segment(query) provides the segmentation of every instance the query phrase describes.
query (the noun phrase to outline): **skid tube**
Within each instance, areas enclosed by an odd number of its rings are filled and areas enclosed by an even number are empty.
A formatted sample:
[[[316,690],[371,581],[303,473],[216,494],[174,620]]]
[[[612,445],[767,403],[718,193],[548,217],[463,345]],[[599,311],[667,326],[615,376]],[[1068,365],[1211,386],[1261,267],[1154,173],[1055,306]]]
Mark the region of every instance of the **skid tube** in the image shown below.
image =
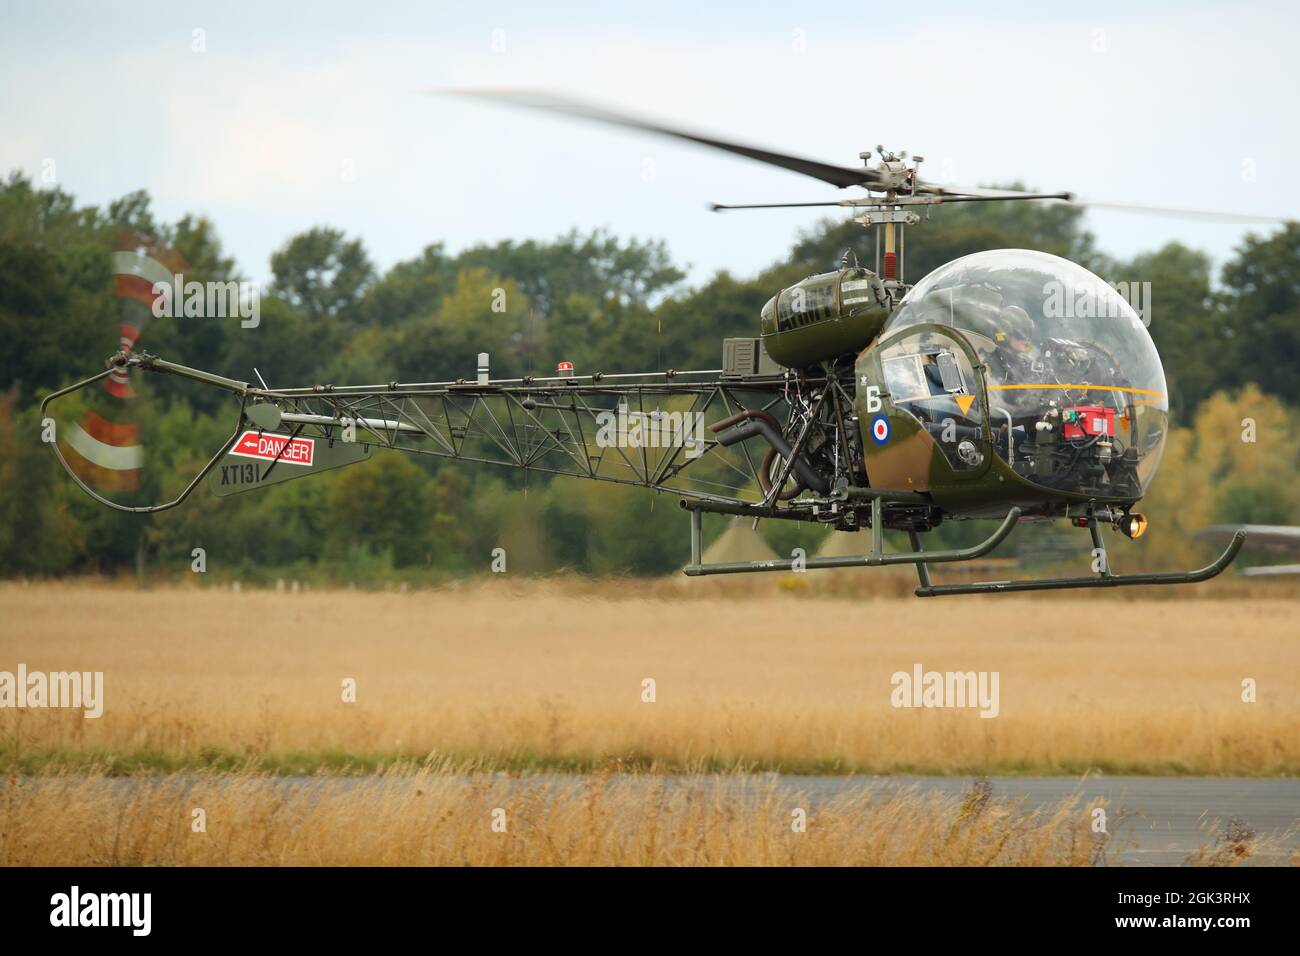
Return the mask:
[[[701,557],[701,516],[704,511],[762,517],[767,509],[714,503],[706,500],[681,500],[680,506],[691,513],[691,562],[682,571],[689,576],[795,570],[796,561],[805,570],[904,564],[916,564],[920,575],[925,563],[939,563],[965,561],[981,557],[999,545],[1011,533],[1021,514],[1021,509],[1013,506],[995,532],[983,542],[968,548],[924,552],[920,550],[916,536],[912,532],[913,552],[885,552],[883,538],[882,497],[889,497],[888,492],[872,496],[872,550],[868,554],[856,556],[829,556],[704,564]]]
[[[1108,562],[1103,563],[1102,570],[1093,576],[1079,577],[978,582],[932,585],[925,562],[916,563],[919,584],[914,592],[917,597],[925,597],[1065,589],[1106,588],[1147,585],[1166,585],[1198,583],[1216,577],[1236,558],[1244,543],[1247,533],[1243,530],[1238,530],[1223,553],[1212,563],[1195,571],[1179,572],[1154,572],[1127,574],[1115,574],[1110,571]],[[1090,511],[1088,525],[1095,551],[1105,554],[1097,519]],[[919,552],[920,546],[916,534],[911,533],[912,547]]]
[[[885,552],[883,548],[882,500],[892,496],[887,491],[876,496],[864,489],[854,497],[872,497],[872,551],[864,556],[805,557],[800,563],[805,570],[817,569],[912,564],[917,568],[918,581],[915,596],[926,597],[1045,590],[1184,584],[1206,581],[1220,574],[1238,556],[1246,537],[1246,531],[1237,530],[1225,551],[1211,564],[1195,571],[1115,574],[1106,565],[1095,576],[1028,580],[962,583],[935,585],[930,579],[929,564],[971,560],[984,556],[1008,537],[1020,517],[1021,509],[1012,507],[995,532],[981,543],[967,548],[924,552],[918,532],[908,531],[911,552]],[[687,576],[793,570],[796,560],[791,559],[703,564],[701,554],[701,516],[704,511],[760,518],[775,516],[762,506],[753,507],[703,500],[681,500],[680,507],[691,512],[691,562],[682,570]],[[1098,520],[1090,508],[1088,525],[1094,548],[1104,550]]]

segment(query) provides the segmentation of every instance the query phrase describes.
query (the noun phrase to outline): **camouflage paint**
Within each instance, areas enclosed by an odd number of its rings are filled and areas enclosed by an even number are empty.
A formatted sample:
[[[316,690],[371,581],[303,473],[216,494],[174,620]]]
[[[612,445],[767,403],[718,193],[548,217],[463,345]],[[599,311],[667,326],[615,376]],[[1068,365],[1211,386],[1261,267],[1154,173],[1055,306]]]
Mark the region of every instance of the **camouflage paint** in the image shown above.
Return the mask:
[[[995,449],[991,439],[984,365],[968,340],[950,326],[922,324],[905,328],[864,349],[856,359],[854,411],[858,420],[870,488],[929,493],[938,508],[967,517],[999,517],[1015,504],[1030,514],[1062,514],[1067,506],[1088,503],[1130,505],[1141,499],[1079,494],[1043,486],[1016,474]],[[976,392],[981,414],[979,449],[985,461],[974,469],[955,469],[931,435],[912,414],[893,405],[886,387],[880,354],[899,341],[929,332],[953,342],[966,356],[976,374]],[[883,412],[889,420],[890,436],[887,445],[877,445],[870,432],[872,419]],[[879,412],[867,411],[867,388],[877,386],[882,406]]]

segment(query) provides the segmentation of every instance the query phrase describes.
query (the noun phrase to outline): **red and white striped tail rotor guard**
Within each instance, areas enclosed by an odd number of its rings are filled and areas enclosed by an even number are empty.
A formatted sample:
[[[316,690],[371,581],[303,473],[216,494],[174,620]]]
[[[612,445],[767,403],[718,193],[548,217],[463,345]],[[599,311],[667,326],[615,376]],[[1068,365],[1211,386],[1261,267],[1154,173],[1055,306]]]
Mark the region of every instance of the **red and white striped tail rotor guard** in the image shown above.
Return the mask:
[[[65,458],[76,473],[86,483],[104,490],[119,491],[135,490],[140,485],[140,470],[143,463],[143,448],[139,442],[138,425],[111,422],[90,410],[85,410],[79,422],[73,423],[66,433]]]
[[[87,484],[105,491],[131,491],[139,488],[144,455],[138,425],[129,423],[132,414],[128,404],[135,396],[126,369],[119,368],[104,380],[105,395],[65,432],[63,445],[68,463]],[[160,294],[153,291],[160,282],[171,288],[177,275],[184,276],[189,266],[176,251],[161,245],[155,238],[124,231],[117,238],[112,258],[115,298],[134,301],[122,304],[117,344],[120,350],[132,353]]]

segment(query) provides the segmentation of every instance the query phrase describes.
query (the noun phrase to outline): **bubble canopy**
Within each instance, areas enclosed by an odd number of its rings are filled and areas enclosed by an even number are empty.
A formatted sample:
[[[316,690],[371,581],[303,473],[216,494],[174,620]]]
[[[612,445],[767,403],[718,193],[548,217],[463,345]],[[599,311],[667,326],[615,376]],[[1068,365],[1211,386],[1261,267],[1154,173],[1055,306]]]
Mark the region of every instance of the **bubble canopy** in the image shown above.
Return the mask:
[[[908,335],[895,340],[898,333],[917,325],[944,326],[961,334],[979,358],[987,392],[989,421],[996,453],[1024,478],[1057,490],[1135,500],[1145,492],[1158,466],[1168,425],[1167,389],[1160,358],[1142,319],[1120,292],[1086,269],[1063,258],[1036,251],[1012,249],[974,253],[938,268],[910,290],[881,333],[885,349],[907,348]]]

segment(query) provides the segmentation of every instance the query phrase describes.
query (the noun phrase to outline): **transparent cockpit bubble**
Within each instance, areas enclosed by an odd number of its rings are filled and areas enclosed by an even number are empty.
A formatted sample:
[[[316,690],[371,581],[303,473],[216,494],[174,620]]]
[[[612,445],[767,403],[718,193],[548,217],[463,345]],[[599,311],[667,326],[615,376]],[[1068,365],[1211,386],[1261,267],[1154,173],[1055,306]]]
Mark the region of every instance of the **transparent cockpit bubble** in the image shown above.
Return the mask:
[[[885,328],[885,338],[914,325],[934,324],[959,330],[979,356],[988,396],[988,413],[998,454],[1025,478],[1055,489],[1133,499],[1144,494],[1159,464],[1168,425],[1167,390],[1161,362],[1143,319],[1118,290],[1083,267],[1050,254],[1026,250],[997,250],[965,256],[930,273],[910,291]]]

